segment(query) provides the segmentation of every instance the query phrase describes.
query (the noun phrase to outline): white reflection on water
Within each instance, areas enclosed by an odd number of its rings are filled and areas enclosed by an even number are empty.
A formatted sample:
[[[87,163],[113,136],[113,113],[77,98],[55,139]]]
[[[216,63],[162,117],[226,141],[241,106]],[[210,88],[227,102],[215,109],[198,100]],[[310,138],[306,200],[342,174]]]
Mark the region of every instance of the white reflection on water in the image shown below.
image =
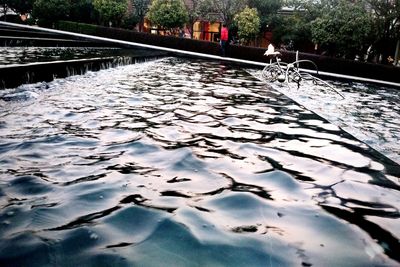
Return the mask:
[[[400,90],[371,84],[353,82],[335,81],[329,81],[345,98],[344,100],[338,95],[331,91],[304,81],[300,89],[296,87],[289,87],[285,84],[275,83],[271,83],[272,87],[285,94],[297,102],[328,120],[332,123],[340,127],[357,138],[385,155],[400,164],[400,122]],[[260,77],[260,71],[249,70],[255,76]]]

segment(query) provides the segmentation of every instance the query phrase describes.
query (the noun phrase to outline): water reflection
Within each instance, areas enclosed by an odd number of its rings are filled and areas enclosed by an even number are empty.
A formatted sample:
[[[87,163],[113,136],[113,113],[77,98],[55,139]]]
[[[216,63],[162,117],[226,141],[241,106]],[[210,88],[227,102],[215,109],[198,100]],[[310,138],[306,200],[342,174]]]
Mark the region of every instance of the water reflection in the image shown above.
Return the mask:
[[[1,102],[0,109],[0,266],[26,265],[33,266],[96,266],[105,265],[128,266],[237,266],[338,266],[399,265],[398,248],[400,229],[398,223],[400,205],[399,166],[387,161],[367,146],[251,76],[245,70],[217,63],[170,58],[162,60],[112,69],[54,81],[45,87],[32,85],[29,89],[39,95],[35,99]]]
[[[0,65],[21,64],[25,64],[29,63],[50,61],[63,60],[67,60],[76,59],[97,57],[106,56],[114,54],[118,51],[120,52],[120,49],[112,48],[101,48],[79,47],[4,47],[0,49]]]
[[[26,64],[38,62],[58,61],[62,61],[78,59],[83,59],[107,57],[133,57],[138,56],[142,57],[147,55],[151,57],[158,53],[153,52],[149,50],[134,49],[124,49],[108,47],[4,47],[0,48],[0,66],[7,67],[7,65],[18,64]]]
[[[400,163],[400,147],[398,144],[400,141],[400,106],[400,90],[392,88],[388,88],[370,84],[365,84],[354,82],[348,82],[330,81],[340,93],[344,95],[346,99],[342,99],[333,93],[311,84],[306,84],[299,90],[285,86],[278,83],[271,84],[274,88],[287,95],[299,103],[337,125],[398,163]],[[259,71],[251,70],[249,71],[256,76],[260,75]]]

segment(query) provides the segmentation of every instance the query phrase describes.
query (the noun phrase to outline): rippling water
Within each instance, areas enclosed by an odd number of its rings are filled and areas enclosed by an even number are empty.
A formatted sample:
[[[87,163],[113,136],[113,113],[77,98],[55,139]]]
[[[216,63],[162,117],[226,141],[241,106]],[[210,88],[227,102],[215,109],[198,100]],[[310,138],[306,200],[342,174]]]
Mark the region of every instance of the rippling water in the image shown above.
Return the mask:
[[[121,49],[111,48],[101,48],[79,47],[0,47],[0,65],[21,64],[46,61],[65,60],[86,58],[106,56],[111,55],[116,53],[120,53]]]
[[[304,83],[300,89],[285,84],[275,83],[271,84],[271,86],[313,111],[322,116],[334,124],[340,127],[396,162],[400,165],[400,92],[399,88],[389,88],[366,83],[335,81],[329,81],[345,98],[343,99],[332,91],[310,84]],[[248,70],[257,77],[261,74],[260,71]]]
[[[0,266],[312,266],[398,266],[400,261],[399,250],[400,225],[398,221],[400,204],[400,167],[387,161],[370,148],[275,90],[258,81],[242,69],[217,63],[169,58],[162,60],[127,66],[54,81],[46,85],[38,84],[24,87],[36,96],[18,101],[0,102]]]
[[[88,57],[97,57],[117,49],[105,49],[81,47],[2,47],[0,50],[0,59],[1,65],[18,64],[24,64],[34,62],[61,60],[72,59],[76,59]]]

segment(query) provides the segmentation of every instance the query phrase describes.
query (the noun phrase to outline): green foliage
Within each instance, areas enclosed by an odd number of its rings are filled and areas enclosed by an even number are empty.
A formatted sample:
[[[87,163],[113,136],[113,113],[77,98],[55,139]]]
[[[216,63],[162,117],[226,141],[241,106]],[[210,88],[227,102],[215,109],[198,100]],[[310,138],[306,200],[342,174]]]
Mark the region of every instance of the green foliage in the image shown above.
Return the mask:
[[[248,0],[249,6],[257,9],[261,20],[261,26],[264,31],[267,28],[269,24],[271,24],[277,14],[277,12],[281,9],[282,5],[282,0]]]
[[[256,37],[259,32],[260,28],[260,19],[258,15],[258,12],[256,8],[252,8],[246,7],[243,11],[236,15],[234,19],[237,25],[238,29],[238,35],[241,41],[243,41],[247,43],[251,40]]]
[[[71,6],[71,5],[70,1],[62,0],[36,0],[34,3],[32,12],[34,17],[45,20],[50,21],[55,21],[61,19],[67,18],[70,12]]]
[[[331,54],[341,56],[352,57],[361,51],[365,51],[371,43],[371,39],[374,37],[372,32],[373,26],[373,19],[362,4],[358,3],[352,3],[345,0],[340,0],[334,8],[326,8],[323,14],[312,22],[311,27],[312,37],[313,41],[319,44]]]
[[[280,0],[248,0],[248,3],[250,7],[257,8],[258,11],[260,15],[265,16],[263,15],[273,14],[280,10],[280,9],[282,6],[282,1]]]
[[[122,22],[120,26],[123,28],[130,29],[134,28],[140,21],[136,14],[132,14],[128,16],[125,16],[122,20]]]
[[[100,17],[100,21],[105,25],[110,22],[114,23],[114,25],[119,25],[123,17],[126,13],[128,4],[127,0],[93,0],[93,4],[94,8],[98,13]]]
[[[203,7],[205,13],[214,14],[219,17],[217,19],[225,23],[230,28],[234,20],[234,16],[246,7],[248,0],[217,0],[219,1],[213,0],[204,0]],[[215,18],[209,17],[209,21],[215,21]]]
[[[71,0],[71,11],[70,13],[69,20],[81,22],[89,22],[93,21],[93,12],[94,8],[92,2],[92,0]]]
[[[377,30],[379,36],[385,36],[395,38],[400,38],[400,24],[399,26],[400,18],[400,0],[387,1],[377,0],[366,0],[372,9],[376,18],[376,22]]]
[[[33,6],[33,16],[40,19],[42,23],[47,24],[46,21],[50,22],[65,19],[73,20],[74,21],[87,22],[92,21],[92,13],[93,9],[92,0],[35,0]],[[20,0],[18,1],[24,1]]]
[[[138,22],[139,24],[139,30],[142,31],[144,20],[145,17],[147,12],[148,12],[150,3],[152,1],[148,0],[131,0],[131,1],[133,8],[133,15],[128,19],[129,23],[135,23],[135,26]]]
[[[152,24],[157,25],[166,29],[172,29],[176,28],[181,27],[188,21],[188,14],[184,4],[182,0],[153,0],[147,15],[148,19],[150,20]]]
[[[69,31],[74,32],[87,34],[96,35],[98,26],[94,25],[81,23],[68,21],[58,21],[56,27],[60,30]]]
[[[386,59],[388,55],[392,54],[393,52],[387,50],[392,50],[390,47],[391,43],[393,45],[400,37],[400,0],[385,1],[379,0],[366,0],[372,10],[375,19],[374,28],[376,35],[376,40],[374,44],[374,50],[383,55],[383,58]]]
[[[273,43],[279,45],[283,44],[287,49],[292,50],[302,50],[308,47],[312,46],[311,37],[310,21],[308,21],[306,17],[296,13],[291,16],[284,16],[276,17],[271,23],[273,27]]]
[[[20,14],[24,14],[28,13],[32,11],[33,5],[34,0],[4,0],[6,1],[1,1],[0,4],[5,4],[11,9]]]
[[[193,38],[193,26],[195,22],[202,18],[206,17],[206,16],[208,12],[207,7],[205,3],[205,0],[192,0],[188,1],[184,1],[188,14],[188,22],[187,20],[189,30],[191,35],[191,38]]]
[[[384,59],[389,55],[393,53],[395,43],[400,37],[400,0],[359,0],[355,1],[333,0],[320,0],[316,1],[298,0],[285,0],[285,5],[294,8],[296,13],[300,15],[304,23],[304,27],[299,27],[305,30],[308,28],[310,33],[312,28],[312,41],[318,41],[322,48],[330,54],[351,57],[357,52],[361,53],[365,52],[365,48],[372,45],[372,50],[378,54],[382,54]],[[283,22],[287,26],[278,25],[274,32],[274,37],[278,37],[275,33],[277,30],[280,40],[294,37],[292,33],[294,29],[299,29],[294,22]],[[300,35],[294,34],[295,37]]]

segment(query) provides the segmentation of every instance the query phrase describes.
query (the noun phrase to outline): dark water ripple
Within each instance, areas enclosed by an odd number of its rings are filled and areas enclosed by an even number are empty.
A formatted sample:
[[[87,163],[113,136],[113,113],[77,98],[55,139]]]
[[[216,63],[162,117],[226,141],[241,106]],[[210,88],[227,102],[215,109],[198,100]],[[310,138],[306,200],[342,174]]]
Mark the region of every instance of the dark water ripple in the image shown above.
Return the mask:
[[[288,86],[279,82],[271,83],[271,86],[281,92],[338,126],[345,130],[357,138],[385,155],[400,164],[400,132],[400,90],[393,88],[351,81],[329,81],[345,98],[343,99],[338,95],[329,90],[324,87],[314,85],[310,82],[305,81],[299,91],[296,86]],[[260,77],[262,71],[256,70],[248,70],[257,77]]]
[[[169,58],[163,60],[112,69],[54,81],[46,86],[34,85],[23,88],[37,95],[33,98],[0,103],[0,266],[400,266],[399,246],[400,230],[400,168],[348,134],[255,79],[242,69],[217,63]]]
[[[79,47],[2,47],[0,50],[0,65],[21,64],[25,64],[35,62],[62,60],[78,59],[82,58],[99,57],[109,55],[115,52],[118,49],[112,48],[101,48]]]

